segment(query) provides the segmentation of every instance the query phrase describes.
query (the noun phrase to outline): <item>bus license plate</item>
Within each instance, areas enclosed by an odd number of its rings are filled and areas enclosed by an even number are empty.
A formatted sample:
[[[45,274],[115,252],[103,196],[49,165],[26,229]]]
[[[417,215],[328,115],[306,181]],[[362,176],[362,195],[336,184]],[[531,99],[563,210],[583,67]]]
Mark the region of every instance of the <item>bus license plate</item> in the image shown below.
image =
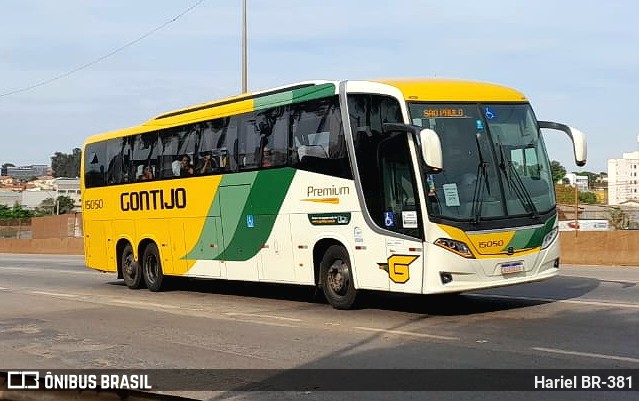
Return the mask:
[[[503,263],[500,265],[502,274],[510,274],[514,273],[523,272],[524,270],[524,263],[521,261],[515,261],[517,262],[513,262]]]

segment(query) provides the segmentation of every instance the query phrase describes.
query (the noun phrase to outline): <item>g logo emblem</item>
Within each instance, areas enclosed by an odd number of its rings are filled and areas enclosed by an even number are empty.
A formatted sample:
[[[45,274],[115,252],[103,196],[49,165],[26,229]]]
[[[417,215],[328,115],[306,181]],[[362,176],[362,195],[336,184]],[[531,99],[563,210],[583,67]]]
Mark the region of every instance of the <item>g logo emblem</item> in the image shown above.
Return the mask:
[[[409,265],[416,260],[420,256],[410,255],[392,255],[387,259],[387,263],[378,263],[379,268],[388,272],[390,278],[393,282],[402,284],[407,282],[409,279]]]

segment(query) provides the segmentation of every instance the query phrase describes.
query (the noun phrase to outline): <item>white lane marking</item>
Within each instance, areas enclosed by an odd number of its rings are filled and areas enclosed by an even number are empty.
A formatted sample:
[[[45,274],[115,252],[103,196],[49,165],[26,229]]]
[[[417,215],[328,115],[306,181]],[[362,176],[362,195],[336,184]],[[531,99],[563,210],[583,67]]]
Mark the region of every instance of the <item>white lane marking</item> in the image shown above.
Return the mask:
[[[454,337],[435,335],[420,333],[411,332],[395,330],[391,330],[375,328],[365,327],[354,327],[354,329],[391,334],[424,338],[455,341],[460,339],[458,337]]]
[[[269,319],[283,320],[288,321],[299,322],[303,321],[301,319],[285,317],[270,315],[258,314],[248,313],[230,312],[226,312],[225,315],[230,316],[236,316],[253,317]]]
[[[514,296],[490,294],[465,294],[468,296],[482,298],[510,299],[519,300],[549,302],[563,303],[583,305],[596,306],[615,307],[624,308],[639,309],[639,304],[623,303],[594,300],[573,300],[549,298],[536,297]]]
[[[144,301],[135,301],[120,299],[108,299],[102,300],[88,299],[86,295],[70,294],[57,293],[41,291],[28,291],[33,294],[72,298],[82,298],[85,302],[110,305],[117,304],[126,305],[131,307],[164,312],[175,311],[186,311],[203,313],[203,308],[194,308],[176,305],[166,304],[162,304]],[[235,318],[230,316],[225,318],[237,322],[247,323],[251,323],[270,326],[294,328],[300,327],[295,325],[258,320]],[[262,315],[235,313],[241,315],[252,317],[263,317],[269,315]],[[213,316],[215,312],[210,314],[206,314],[218,319],[226,319],[222,316]],[[286,318],[281,319],[296,321],[301,321],[300,319]],[[225,312],[224,315],[231,315]],[[268,316],[274,318],[278,316]]]
[[[539,347],[534,347],[533,350],[544,352],[571,355],[587,357],[603,359],[622,361],[626,362],[639,363],[639,359],[635,358],[619,356],[592,353],[572,351],[567,350],[555,349]]]
[[[239,319],[231,318],[230,320],[235,321],[233,322],[250,323],[271,326],[279,327],[294,328],[300,328],[300,326],[291,324],[279,323],[272,322],[260,320],[244,319]]]
[[[172,305],[168,303],[163,304],[143,301],[134,301],[123,299],[117,299],[111,298],[113,299],[107,299],[107,302],[134,306],[138,306],[143,307],[147,309],[153,307],[151,308],[164,309],[172,309],[177,310],[184,309],[176,305]]]
[[[261,360],[268,361],[275,361],[275,359],[260,356],[248,353],[239,352],[230,350],[226,350],[218,348],[214,348],[206,347],[207,351],[211,351],[238,356],[244,357]],[[182,345],[190,346],[193,346],[193,344],[186,343]]]
[[[32,273],[51,273],[74,274],[91,274],[100,273],[96,270],[91,270],[87,268],[84,270],[77,270],[77,271],[61,269],[45,268],[30,268],[26,267],[4,266],[0,266],[0,270],[17,271],[27,272]]]
[[[31,294],[43,295],[59,297],[73,298],[77,298],[81,296],[75,294],[61,293],[50,292],[42,291],[30,291]]]

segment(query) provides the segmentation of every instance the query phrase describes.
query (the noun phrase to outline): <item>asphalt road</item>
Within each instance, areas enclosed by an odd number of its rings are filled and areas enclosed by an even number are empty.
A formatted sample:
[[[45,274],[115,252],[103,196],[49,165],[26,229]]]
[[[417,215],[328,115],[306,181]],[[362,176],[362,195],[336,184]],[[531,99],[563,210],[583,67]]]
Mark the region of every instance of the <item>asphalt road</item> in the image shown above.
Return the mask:
[[[81,256],[0,255],[0,370],[18,369],[105,368],[132,369],[162,368],[287,369],[293,368],[520,369],[639,369],[639,267],[561,266],[561,276],[543,282],[470,293],[459,296],[418,296],[366,293],[357,311],[335,311],[309,288],[214,281],[178,280],[169,292],[129,291],[115,276],[86,269]],[[480,399],[486,396],[471,392],[396,393],[392,392],[359,393],[309,392],[276,393],[232,392],[180,393],[201,399],[389,399]],[[639,399],[636,392],[546,392],[543,399]],[[540,392],[492,392],[489,399],[540,399]]]

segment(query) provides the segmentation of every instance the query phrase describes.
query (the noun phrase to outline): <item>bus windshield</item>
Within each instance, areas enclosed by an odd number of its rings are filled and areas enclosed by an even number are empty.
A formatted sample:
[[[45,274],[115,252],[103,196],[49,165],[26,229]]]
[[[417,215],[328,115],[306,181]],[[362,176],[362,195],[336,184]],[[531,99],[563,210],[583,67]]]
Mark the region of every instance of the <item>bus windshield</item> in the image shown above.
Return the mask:
[[[444,170],[438,174],[426,174],[424,186],[427,193],[429,215],[446,220],[479,224],[483,221],[490,221],[529,216],[534,219],[553,210],[555,206],[554,191],[546,150],[531,107],[527,103],[505,104],[457,104],[409,103],[412,124],[435,130],[439,134],[442,144]]]

